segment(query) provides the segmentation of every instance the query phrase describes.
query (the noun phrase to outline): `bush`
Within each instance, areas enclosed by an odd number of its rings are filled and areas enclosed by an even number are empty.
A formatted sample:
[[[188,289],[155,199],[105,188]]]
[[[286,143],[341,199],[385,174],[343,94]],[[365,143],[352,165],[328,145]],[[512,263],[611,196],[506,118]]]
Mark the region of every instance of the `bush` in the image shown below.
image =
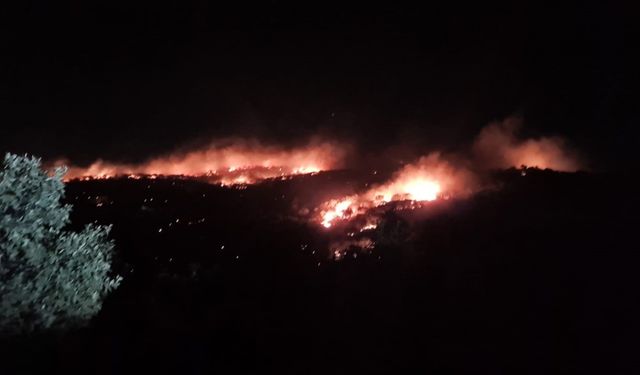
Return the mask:
[[[88,225],[80,234],[63,230],[68,225],[71,206],[62,205],[60,201],[64,194],[64,184],[62,180],[65,170],[60,168],[50,177],[41,168],[40,160],[36,158],[6,154],[0,177],[0,332],[9,335],[27,333],[49,329],[63,330],[83,325],[100,310],[103,298],[120,283],[121,278],[109,276],[113,244],[107,237],[111,227]]]

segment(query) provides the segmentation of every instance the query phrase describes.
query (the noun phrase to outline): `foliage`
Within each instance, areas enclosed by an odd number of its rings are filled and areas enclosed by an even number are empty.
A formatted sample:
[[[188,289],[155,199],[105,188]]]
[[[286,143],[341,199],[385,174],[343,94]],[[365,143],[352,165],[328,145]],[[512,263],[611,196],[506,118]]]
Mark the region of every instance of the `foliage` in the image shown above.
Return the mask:
[[[47,329],[61,330],[81,326],[100,310],[103,298],[120,283],[121,278],[110,276],[110,265],[114,245],[108,238],[110,226],[89,225],[81,232],[77,233],[63,230],[69,223],[70,206],[60,204],[64,194],[64,184],[62,180],[65,170],[59,167],[51,177],[43,171],[39,158],[6,154],[0,176],[0,330],[4,334],[30,333]]]

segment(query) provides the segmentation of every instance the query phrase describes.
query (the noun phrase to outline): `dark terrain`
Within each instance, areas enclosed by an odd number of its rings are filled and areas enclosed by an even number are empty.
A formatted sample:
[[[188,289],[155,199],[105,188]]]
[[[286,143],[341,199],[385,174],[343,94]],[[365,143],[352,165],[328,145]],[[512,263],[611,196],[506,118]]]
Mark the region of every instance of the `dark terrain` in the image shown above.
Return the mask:
[[[331,186],[346,186],[340,194],[360,187],[362,177],[336,171],[282,181],[270,181],[243,189],[224,188],[189,179],[98,180],[69,183],[66,200],[75,206],[71,219],[77,229],[89,222],[112,223],[116,250],[114,269],[125,278],[120,288],[108,297],[100,314],[83,330],[60,337],[43,337],[6,345],[9,372],[76,373],[184,373],[371,374],[375,373],[486,374],[630,374],[637,370],[638,270],[638,186],[632,176],[578,173],[570,174],[531,170],[523,177],[516,169],[495,174],[500,187],[454,202],[430,215],[418,212],[388,214],[375,236],[379,244],[374,250],[351,253],[339,261],[332,260],[326,247],[334,234],[302,220],[295,212],[306,202],[318,202],[335,192]]]

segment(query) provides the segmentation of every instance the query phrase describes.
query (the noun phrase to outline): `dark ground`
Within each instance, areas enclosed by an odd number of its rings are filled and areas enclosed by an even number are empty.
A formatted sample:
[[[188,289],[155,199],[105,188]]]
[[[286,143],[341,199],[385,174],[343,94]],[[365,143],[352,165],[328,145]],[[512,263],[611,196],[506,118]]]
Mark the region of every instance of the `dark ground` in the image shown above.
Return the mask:
[[[37,373],[229,373],[328,374],[354,373],[511,374],[630,374],[637,370],[638,263],[637,240],[638,185],[631,176],[531,171],[524,178],[515,169],[495,176],[503,188],[476,195],[418,221],[404,216],[409,226],[408,237],[335,263],[325,250],[331,235],[296,219],[291,207],[340,180],[355,189],[358,179],[342,171],[251,186],[244,190],[227,189],[189,180],[112,180],[69,183],[66,200],[74,204],[74,227],[92,221],[112,223],[117,255],[114,267],[125,279],[120,288],[107,298],[102,311],[87,328],[63,337],[8,343],[9,372]]]

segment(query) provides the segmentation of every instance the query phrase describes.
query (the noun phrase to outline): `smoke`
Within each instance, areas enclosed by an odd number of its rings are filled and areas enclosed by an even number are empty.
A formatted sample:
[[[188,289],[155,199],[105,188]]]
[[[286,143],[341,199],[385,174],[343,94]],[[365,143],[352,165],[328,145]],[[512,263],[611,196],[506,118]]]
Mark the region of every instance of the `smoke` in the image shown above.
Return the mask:
[[[337,222],[351,219],[364,214],[374,208],[381,207],[393,202],[405,201],[418,202],[429,202],[439,199],[448,199],[454,196],[459,197],[464,197],[476,191],[478,187],[474,173],[465,166],[443,157],[441,153],[435,152],[420,158],[416,162],[406,165],[396,172],[387,182],[376,185],[361,193],[327,201],[321,207],[316,220],[327,228],[331,227]],[[364,226],[371,226],[372,221],[364,222]]]
[[[492,123],[483,128],[473,144],[472,153],[477,164],[485,168],[492,169],[527,166],[528,167],[549,168],[557,171],[574,172],[582,168],[581,164],[573,151],[568,148],[564,140],[559,137],[544,137],[536,139],[519,140],[517,134],[523,122],[518,118],[510,117],[501,122]]]
[[[559,171],[577,171],[582,167],[577,158],[560,137],[543,137],[535,139],[521,139],[517,136],[521,123],[520,119],[512,117],[488,125],[482,129],[469,150],[460,150],[456,153],[430,152],[401,167],[385,180],[369,180],[361,191],[351,193],[324,200],[333,194],[323,195],[318,191],[321,187],[313,185],[314,194],[322,195],[324,201],[313,209],[303,208],[298,213],[307,220],[330,230],[334,236],[344,232],[341,239],[331,245],[333,257],[338,260],[352,247],[367,249],[373,248],[374,244],[371,235],[387,212],[413,210],[443,205],[433,202],[465,198],[491,186],[486,170],[525,166],[551,169]],[[344,167],[348,156],[354,157],[349,144],[333,141],[315,140],[296,147],[266,145],[254,139],[227,139],[204,147],[157,157],[140,164],[112,163],[100,160],[86,167],[71,166],[66,178],[107,178],[116,176],[167,175],[204,176],[211,182],[223,185],[245,185],[271,178],[288,178],[293,175],[315,173]],[[361,158],[361,167],[369,168],[374,165],[373,174],[391,158],[381,156],[382,151],[373,158]],[[401,155],[407,156],[406,149]]]
[[[99,159],[87,167],[71,166],[65,178],[70,179],[87,177],[94,178],[105,178],[128,175],[179,175],[196,176],[209,175],[213,181],[229,184],[236,183],[251,183],[262,179],[297,174],[312,173],[342,167],[349,148],[335,142],[321,141],[312,141],[305,145],[299,147],[287,148],[262,144],[255,140],[236,139],[216,142],[205,148],[183,152],[178,152],[154,158],[140,164],[113,163]],[[55,165],[66,164],[64,160],[58,160]]]
[[[350,148],[347,144],[333,141],[313,140],[304,145],[293,147],[266,145],[254,139],[225,139],[200,148],[177,152],[153,158],[141,163],[114,163],[100,159],[86,167],[72,165],[67,174],[66,179],[85,178],[106,178],[122,175],[177,175],[196,176],[209,175],[211,181],[225,184],[250,183],[269,178],[324,171],[344,167]],[[526,166],[552,169],[560,171],[576,171],[583,168],[574,152],[569,149],[561,137],[548,137],[521,140],[516,136],[521,124],[520,119],[513,117],[490,124],[481,130],[471,148],[472,158],[463,163],[466,169],[480,170]],[[439,189],[447,191],[455,186],[456,190],[468,185],[453,181],[470,180],[471,173],[467,170],[460,172],[460,157],[454,166],[450,153],[445,161],[441,153],[431,153],[404,167],[394,177],[382,190],[387,190],[383,195],[406,194],[421,194],[422,187],[429,188],[428,184],[421,187],[411,183],[412,176],[418,175],[427,180],[439,180]],[[380,167],[387,161],[378,154],[377,158],[369,160],[364,164]],[[54,165],[68,164],[63,160],[58,160]],[[404,191],[413,187],[419,190]]]
[[[401,199],[420,200],[433,200],[444,194],[466,195],[472,192],[475,184],[475,176],[471,171],[453,156],[445,157],[439,152],[434,152],[426,156],[421,157],[415,162],[406,165],[394,174],[390,181],[380,186],[375,187],[369,190],[366,195],[374,199],[382,197],[385,202]]]
[[[432,152],[397,170],[387,181],[373,186],[362,192],[326,201],[314,210],[315,216],[312,220],[327,228],[332,228],[341,223],[350,222],[363,217],[359,224],[361,228],[375,228],[378,221],[376,217],[382,209],[413,209],[423,207],[433,201],[467,197],[492,185],[488,180],[486,170],[526,166],[571,172],[579,170],[581,166],[576,156],[565,144],[564,139],[557,137],[546,137],[520,140],[517,136],[517,132],[521,125],[520,119],[512,117],[500,122],[492,123],[483,128],[473,143],[471,150],[471,158],[461,156],[470,153],[448,154]]]

